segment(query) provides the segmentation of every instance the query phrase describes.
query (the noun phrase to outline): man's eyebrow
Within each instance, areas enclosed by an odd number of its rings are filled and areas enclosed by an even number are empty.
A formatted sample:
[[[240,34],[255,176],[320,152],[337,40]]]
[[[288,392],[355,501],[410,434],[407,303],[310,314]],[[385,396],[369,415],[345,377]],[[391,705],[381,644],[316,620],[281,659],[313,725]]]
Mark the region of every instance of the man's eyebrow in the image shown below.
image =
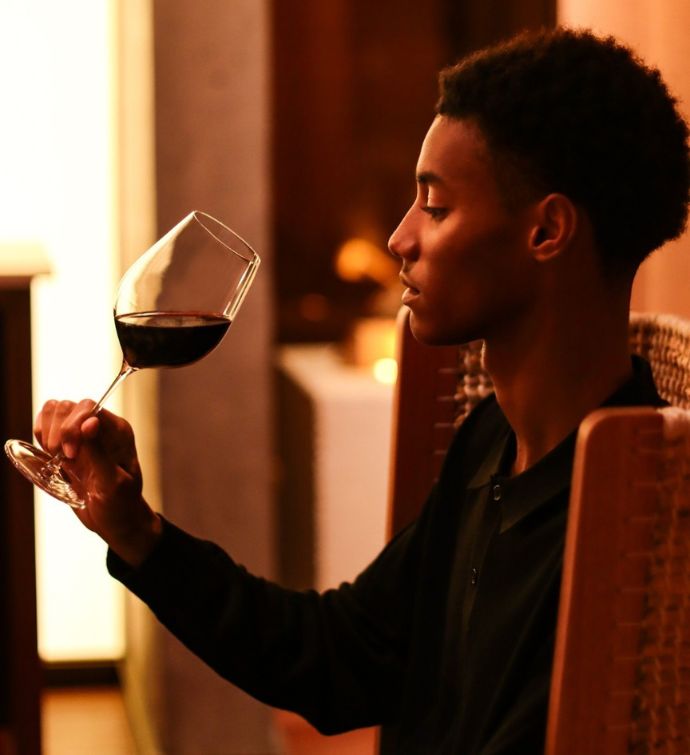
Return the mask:
[[[433,172],[429,171],[425,171],[417,173],[416,178],[417,183],[423,185],[436,184],[440,184],[444,183],[443,179],[437,174]]]

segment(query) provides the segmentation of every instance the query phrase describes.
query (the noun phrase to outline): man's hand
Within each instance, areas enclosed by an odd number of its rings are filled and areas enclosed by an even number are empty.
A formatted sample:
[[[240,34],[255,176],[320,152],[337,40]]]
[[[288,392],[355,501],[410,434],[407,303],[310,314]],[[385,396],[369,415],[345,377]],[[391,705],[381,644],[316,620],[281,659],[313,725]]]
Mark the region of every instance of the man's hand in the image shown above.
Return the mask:
[[[53,455],[61,450],[65,457],[62,467],[75,488],[86,502],[86,508],[74,510],[84,525],[101,536],[120,557],[132,566],[140,565],[156,543],[161,531],[161,522],[142,497],[142,478],[132,428],[125,420],[103,409],[93,417],[94,401],[84,400],[76,404],[69,401],[48,401],[37,416],[34,427],[34,432],[41,446]]]

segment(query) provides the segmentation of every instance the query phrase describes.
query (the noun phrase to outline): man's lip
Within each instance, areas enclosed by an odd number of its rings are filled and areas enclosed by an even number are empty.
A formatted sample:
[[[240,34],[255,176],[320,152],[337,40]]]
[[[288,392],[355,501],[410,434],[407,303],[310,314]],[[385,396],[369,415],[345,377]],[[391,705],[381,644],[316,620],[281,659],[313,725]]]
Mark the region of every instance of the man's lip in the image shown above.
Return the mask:
[[[408,305],[416,299],[420,292],[409,278],[402,274],[399,276],[403,285],[406,287],[401,298],[402,304]]]
[[[404,291],[401,298],[402,304],[406,305],[415,300],[420,293],[415,289],[407,287]]]
[[[403,285],[413,294],[418,294],[419,290],[409,279],[402,275],[399,276],[399,277]]]

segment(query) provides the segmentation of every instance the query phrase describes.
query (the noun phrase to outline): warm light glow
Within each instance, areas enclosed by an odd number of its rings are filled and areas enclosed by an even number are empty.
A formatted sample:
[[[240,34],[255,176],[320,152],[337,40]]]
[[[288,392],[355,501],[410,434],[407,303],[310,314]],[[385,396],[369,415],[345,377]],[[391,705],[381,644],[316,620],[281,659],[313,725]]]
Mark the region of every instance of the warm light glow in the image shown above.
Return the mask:
[[[344,346],[345,359],[351,364],[369,369],[378,359],[394,357],[396,340],[395,323],[395,318],[370,317],[372,318],[359,318],[353,325],[350,336]]]
[[[49,3],[44,0],[19,0],[0,4],[0,70],[5,116],[0,122],[0,241],[34,240],[45,249],[53,274],[35,282],[32,292],[34,399],[37,408],[47,398],[99,397],[119,367],[111,310],[115,286],[112,214],[112,119],[109,23],[112,0],[72,0],[68,3]],[[72,660],[119,657],[124,651],[121,591],[108,576],[104,566],[105,544],[82,528],[68,507],[41,494],[37,508],[37,585],[39,650],[45,660]],[[118,395],[109,406],[117,410],[122,395]]]
[[[398,365],[395,359],[386,356],[375,361],[372,367],[374,378],[379,382],[385,384],[394,384],[397,378]]]
[[[348,240],[341,245],[336,254],[335,263],[336,272],[340,278],[349,282],[356,282],[366,279],[373,280],[385,288],[396,280],[399,272],[399,265],[391,255],[369,240],[356,237]]]

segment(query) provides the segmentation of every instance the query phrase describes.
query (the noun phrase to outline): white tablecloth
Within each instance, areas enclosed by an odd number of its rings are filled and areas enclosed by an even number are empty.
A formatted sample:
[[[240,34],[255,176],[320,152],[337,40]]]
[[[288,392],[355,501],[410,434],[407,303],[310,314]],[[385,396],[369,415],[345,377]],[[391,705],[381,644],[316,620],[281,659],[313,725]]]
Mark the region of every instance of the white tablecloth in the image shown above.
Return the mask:
[[[315,586],[322,590],[353,578],[380,550],[384,543],[386,525],[393,386],[378,383],[369,371],[345,364],[336,348],[330,345],[283,346],[279,354],[279,368],[311,398],[313,415],[313,462],[315,557]]]

